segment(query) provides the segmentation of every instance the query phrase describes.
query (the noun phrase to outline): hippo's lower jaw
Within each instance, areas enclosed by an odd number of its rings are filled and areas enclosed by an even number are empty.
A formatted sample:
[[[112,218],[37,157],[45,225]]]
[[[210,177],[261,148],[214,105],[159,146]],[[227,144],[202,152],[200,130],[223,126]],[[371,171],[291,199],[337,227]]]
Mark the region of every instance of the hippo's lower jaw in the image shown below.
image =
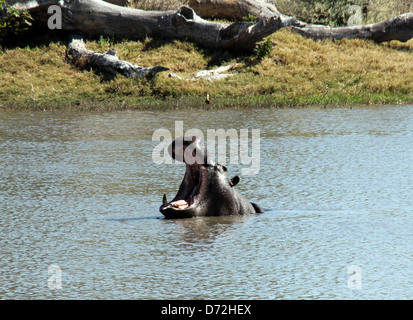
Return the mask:
[[[172,201],[168,203],[166,199],[166,194],[163,198],[163,203],[160,208],[160,212],[168,219],[179,218],[190,218],[195,216],[196,212],[195,208],[196,206],[192,199],[192,195],[188,200],[189,201],[183,200]]]
[[[190,218],[191,218],[195,216],[195,211],[192,209],[191,208],[187,209],[178,209],[171,207],[161,208],[161,213],[168,219]]]

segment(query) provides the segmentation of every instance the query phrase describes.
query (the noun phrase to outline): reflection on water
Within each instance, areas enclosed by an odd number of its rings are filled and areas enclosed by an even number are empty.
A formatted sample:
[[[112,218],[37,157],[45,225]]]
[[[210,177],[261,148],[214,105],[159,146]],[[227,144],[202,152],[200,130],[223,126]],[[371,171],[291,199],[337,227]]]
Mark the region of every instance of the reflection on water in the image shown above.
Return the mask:
[[[413,237],[413,107],[408,106],[340,109],[187,111],[149,112],[76,113],[4,112],[0,113],[0,268],[0,298],[5,299],[175,299],[381,299],[386,298],[411,299],[413,292],[413,250],[411,245]],[[170,199],[175,195],[185,170],[182,165],[155,165],[152,161],[153,131],[162,127],[174,132],[175,121],[184,119],[184,129],[261,129],[260,173],[255,176],[242,176],[238,189],[249,199],[268,209],[264,214],[246,217],[214,217],[180,220],[165,220],[158,210],[164,192]],[[361,266],[363,288],[351,290],[348,286],[348,268],[353,265]],[[50,290],[48,268],[52,263],[62,268],[62,289]],[[229,175],[240,174],[243,165],[229,164]]]

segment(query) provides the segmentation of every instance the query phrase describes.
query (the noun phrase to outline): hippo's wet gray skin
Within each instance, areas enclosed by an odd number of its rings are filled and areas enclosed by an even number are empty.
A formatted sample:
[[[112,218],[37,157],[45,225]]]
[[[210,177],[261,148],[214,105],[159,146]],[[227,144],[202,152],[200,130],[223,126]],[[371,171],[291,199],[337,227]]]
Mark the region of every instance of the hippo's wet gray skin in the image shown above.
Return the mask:
[[[159,211],[167,218],[187,218],[199,216],[216,216],[245,215],[264,212],[262,208],[258,205],[251,203],[233,188],[240,180],[238,176],[236,176],[230,180],[227,176],[227,166],[216,164],[207,159],[206,149],[201,142],[201,139],[197,137],[180,137],[173,141],[168,148],[168,152],[174,159],[185,162],[186,166],[186,171],[184,177],[177,194],[172,201],[168,202],[164,194],[163,201]]]

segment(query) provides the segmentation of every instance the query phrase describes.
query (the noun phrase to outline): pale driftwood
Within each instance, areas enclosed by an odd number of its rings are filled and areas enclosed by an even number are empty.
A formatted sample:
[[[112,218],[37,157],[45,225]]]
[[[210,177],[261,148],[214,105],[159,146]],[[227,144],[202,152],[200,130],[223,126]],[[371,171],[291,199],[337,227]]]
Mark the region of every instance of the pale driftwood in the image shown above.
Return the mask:
[[[168,77],[174,78],[181,79],[179,80],[195,81],[204,80],[209,81],[213,81],[222,80],[228,77],[235,75],[234,73],[223,73],[234,69],[238,67],[240,65],[235,63],[235,64],[228,65],[226,66],[222,66],[216,69],[210,70],[202,70],[196,73],[194,77],[187,79],[180,76],[174,73],[170,73]]]
[[[85,43],[82,37],[77,35],[71,37],[68,47],[68,53],[76,62],[80,63],[84,66],[95,68],[113,75],[119,73],[127,77],[137,78],[142,77],[153,76],[160,72],[169,70],[169,69],[161,66],[149,67],[143,67],[127,61],[121,60],[116,56],[116,52],[114,50],[110,50],[106,53],[99,53],[86,49]]]
[[[212,18],[217,18],[224,19],[241,21],[249,17],[257,17],[255,18],[270,17],[276,15],[280,15],[280,13],[275,6],[265,1],[259,0],[244,0],[240,1],[236,0],[189,0],[188,5],[201,17],[205,19]]]

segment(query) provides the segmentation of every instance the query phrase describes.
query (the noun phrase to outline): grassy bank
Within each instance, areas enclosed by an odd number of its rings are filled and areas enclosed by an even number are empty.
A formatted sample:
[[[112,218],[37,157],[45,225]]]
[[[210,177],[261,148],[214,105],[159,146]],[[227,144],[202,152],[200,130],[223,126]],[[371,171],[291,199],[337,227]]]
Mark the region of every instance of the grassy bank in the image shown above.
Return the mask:
[[[85,70],[72,64],[66,56],[66,43],[39,38],[0,50],[0,108],[39,109],[57,109],[61,108],[114,110],[119,109],[221,108],[226,107],[276,107],[355,104],[408,103],[413,102],[413,40],[406,43],[394,42],[379,44],[363,40],[317,41],[306,39],[287,30],[282,30],[269,37],[276,44],[269,55],[261,60],[248,56],[241,56],[225,51],[216,51],[199,48],[195,44],[179,41],[165,41],[150,39],[138,42],[128,41],[116,42],[106,39],[88,42],[88,49],[105,52],[110,48],[116,48],[119,58],[146,66],[163,65],[171,70],[159,74],[153,79],[128,79],[119,75],[112,79],[91,70]],[[238,74],[221,81],[186,81],[168,77],[169,71],[184,77],[191,77],[200,70],[238,62],[240,66],[235,70]],[[211,105],[205,105],[205,96],[208,92],[211,97]]]

